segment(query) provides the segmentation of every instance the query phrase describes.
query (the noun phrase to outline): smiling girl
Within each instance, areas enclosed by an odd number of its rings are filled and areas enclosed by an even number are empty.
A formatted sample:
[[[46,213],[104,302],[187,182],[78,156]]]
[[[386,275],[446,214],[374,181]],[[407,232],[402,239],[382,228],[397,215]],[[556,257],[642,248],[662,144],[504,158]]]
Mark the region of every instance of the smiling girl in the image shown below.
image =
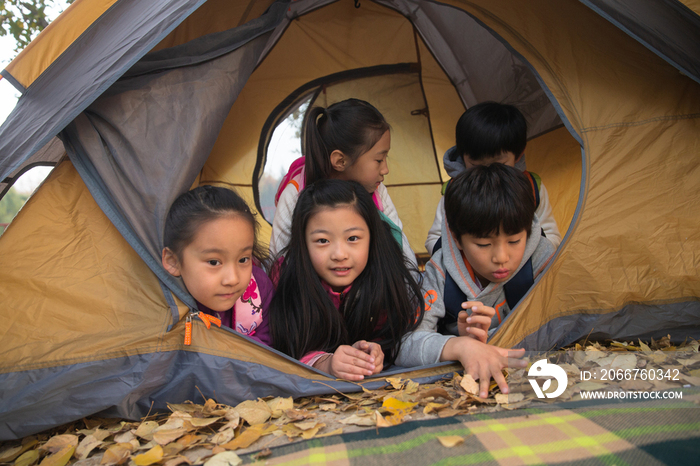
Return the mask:
[[[305,156],[294,161],[282,181],[275,199],[276,208],[269,251],[276,256],[290,242],[292,216],[299,194],[307,186],[322,179],[338,179],[358,182],[371,196],[373,202],[381,213],[380,217],[392,227],[392,233],[402,249],[404,255],[412,267],[417,267],[415,255],[402,231],[403,227],[393,203],[383,183],[385,177],[389,172],[387,159],[391,143],[390,127],[380,112],[369,103],[358,99],[348,99],[326,107],[313,107],[308,114],[305,135]]]
[[[231,190],[212,186],[200,186],[179,196],[173,203],[166,219],[162,257],[162,265],[172,276],[181,277],[188,291],[197,302],[199,311],[220,319],[222,325],[228,327],[268,345],[270,341],[266,312],[274,291],[273,285],[262,269],[253,264],[254,258],[262,263],[264,255],[256,240],[257,222],[244,200]]]
[[[385,365],[392,363],[399,351],[403,336],[417,325],[422,317],[423,306],[419,288],[405,264],[402,253],[386,222],[382,221],[369,193],[359,183],[336,180],[320,180],[304,189],[299,197],[293,216],[289,246],[283,251],[284,257],[274,274],[279,277],[277,290],[269,309],[271,334],[277,349],[336,377],[352,380],[359,380],[381,371]]]

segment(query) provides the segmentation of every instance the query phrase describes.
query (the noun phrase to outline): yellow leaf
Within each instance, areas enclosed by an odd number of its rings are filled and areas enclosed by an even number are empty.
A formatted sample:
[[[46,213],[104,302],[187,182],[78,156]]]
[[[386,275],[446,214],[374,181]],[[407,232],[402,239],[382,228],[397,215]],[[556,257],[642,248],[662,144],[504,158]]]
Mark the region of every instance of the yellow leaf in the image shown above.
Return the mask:
[[[402,388],[404,383],[402,379],[399,377],[395,378],[386,378],[386,381],[390,383],[394,389],[398,390]]]
[[[165,466],[178,466],[184,463],[191,464],[189,460],[186,457],[182,456],[176,456],[176,457],[167,461],[162,465]]]
[[[259,424],[249,428],[243,432],[235,439],[225,444],[220,446],[229,450],[235,450],[241,448],[246,448],[252,444],[256,441],[261,437],[265,426],[261,424]]]
[[[43,445],[39,449],[48,451],[54,453],[64,449],[66,446],[70,446],[77,447],[78,443],[78,436],[67,434],[54,436],[50,439]]]
[[[278,418],[283,415],[285,411],[294,407],[292,397],[285,398],[279,397],[274,398],[274,399],[266,401],[272,413],[272,418]]]
[[[509,394],[496,394],[495,399],[498,404],[507,404],[516,403],[524,399],[524,395],[521,393],[511,393]]]
[[[212,399],[208,399],[205,403],[204,407],[203,408],[203,413],[210,413],[216,410],[217,406],[218,406],[216,402]]]
[[[118,443],[108,448],[104,454],[100,463],[100,464],[109,466],[113,465],[117,465],[122,463],[128,459],[134,450],[134,446],[130,443]]]
[[[316,438],[321,438],[330,436],[334,435],[338,435],[343,433],[343,429],[341,428],[336,429],[336,430],[322,434],[317,435]]]
[[[80,443],[76,449],[75,453],[76,459],[83,459],[87,458],[90,452],[95,448],[102,444],[102,440],[99,440],[94,437],[94,433],[85,437]]]
[[[397,399],[393,397],[386,397],[383,402],[382,407],[394,414],[401,413],[407,413],[411,411],[417,404],[417,403],[402,401]]]
[[[153,431],[158,427],[158,423],[154,421],[146,421],[141,423],[134,433],[137,436],[149,441],[153,438]]]
[[[39,459],[40,455],[38,450],[31,450],[24,453],[15,460],[14,466],[31,466],[35,464]]]
[[[304,431],[316,427],[319,422],[315,420],[311,420],[313,421],[300,422],[294,423],[295,426]]]
[[[179,428],[177,429],[159,430],[153,433],[153,440],[160,445],[164,445],[172,442],[183,436],[188,431],[184,428]]]
[[[132,458],[132,461],[138,466],[147,466],[161,461],[163,457],[163,449],[160,445],[156,445],[144,454],[137,455]]]
[[[340,423],[348,425],[348,424],[352,424],[360,426],[375,426],[375,420],[371,417],[361,417],[356,414],[354,414],[346,418],[339,421]]]
[[[411,380],[409,380],[406,385],[405,389],[407,394],[412,394],[417,392],[419,387],[419,384]]]
[[[208,426],[220,420],[222,418],[220,417],[214,417],[210,418],[191,418],[187,420],[195,427],[203,427]]]
[[[241,464],[242,460],[235,453],[231,451],[226,452],[218,453],[204,463],[204,466],[236,466]]]
[[[66,445],[61,449],[44,458],[40,464],[40,466],[65,466],[71,458],[75,451],[76,447],[72,445]]]
[[[376,426],[379,427],[389,427],[392,425],[391,424],[387,422],[385,418],[378,412],[380,411],[375,411],[375,418]]]
[[[0,463],[4,463],[12,461],[19,456],[22,452],[22,445],[8,448],[0,452]]]
[[[326,424],[320,423],[318,425],[310,429],[302,431],[301,437],[306,440],[314,438],[318,432],[323,426],[324,428]]]
[[[234,408],[241,418],[245,420],[250,425],[262,424],[268,420],[272,413],[269,406],[262,400],[248,400],[241,403]]]
[[[444,404],[438,403],[430,402],[424,407],[423,412],[425,415],[429,414],[434,411],[438,411],[449,406],[449,402],[447,403],[442,403]]]
[[[438,436],[437,438],[441,444],[445,447],[451,448],[464,442],[463,438],[459,436]]]
[[[475,381],[471,375],[465,374],[460,384],[463,389],[468,393],[475,395],[479,395],[479,384]]]
[[[212,437],[211,442],[218,445],[226,443],[230,441],[234,438],[234,430],[229,428],[222,431],[216,434]]]

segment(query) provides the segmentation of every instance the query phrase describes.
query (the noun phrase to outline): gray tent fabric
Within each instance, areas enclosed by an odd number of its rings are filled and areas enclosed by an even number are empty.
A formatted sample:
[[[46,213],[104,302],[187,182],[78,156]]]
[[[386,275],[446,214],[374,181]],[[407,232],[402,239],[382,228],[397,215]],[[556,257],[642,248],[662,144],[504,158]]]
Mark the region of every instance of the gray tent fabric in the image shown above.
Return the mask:
[[[68,126],[63,134],[69,156],[101,208],[163,283],[193,309],[197,306],[179,282],[162,268],[160,258],[165,217],[173,200],[191,186],[209,155],[232,104],[253,70],[272,30],[284,17],[284,4],[277,4],[264,16],[225,33],[207,36],[178,48],[155,53],[115,84]],[[207,48],[210,60],[198,60],[197,53]]]
[[[532,69],[481,24],[463,10],[434,2],[411,2],[404,0],[378,0],[377,3],[390,7],[402,13],[412,21],[435,57],[455,85],[466,108],[487,100],[511,104],[523,109],[528,122],[528,136],[532,137],[548,131],[562,124],[560,117]],[[461,48],[460,44],[471,44]],[[479,74],[472,71],[479,70]]]
[[[136,62],[206,0],[152,0],[146,8],[135,8],[132,1],[122,0],[117,2],[89,28],[26,90],[20,88],[23,94],[15,108],[0,129],[0,181],[19,169],[25,160],[45,145]],[[3,77],[10,78],[8,74],[3,71]]]
[[[683,73],[700,84],[700,18],[692,11],[676,0],[637,0],[633,2],[625,2],[617,0],[581,0],[581,2],[625,32]]]

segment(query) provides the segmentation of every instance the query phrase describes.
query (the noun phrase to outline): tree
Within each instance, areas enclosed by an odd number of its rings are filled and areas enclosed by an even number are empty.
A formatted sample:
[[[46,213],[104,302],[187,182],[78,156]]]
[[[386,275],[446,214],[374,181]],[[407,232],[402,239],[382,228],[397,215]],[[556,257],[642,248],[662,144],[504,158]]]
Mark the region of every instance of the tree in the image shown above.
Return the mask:
[[[48,25],[53,18],[54,12],[73,2],[73,0],[34,0],[30,1],[16,0],[0,0],[0,36],[12,35],[16,41],[15,51],[19,51],[28,45],[31,40]]]
[[[29,196],[25,194],[21,194],[12,187],[0,201],[0,224],[9,224],[26,201]],[[0,233],[1,235],[4,229],[0,229]]]

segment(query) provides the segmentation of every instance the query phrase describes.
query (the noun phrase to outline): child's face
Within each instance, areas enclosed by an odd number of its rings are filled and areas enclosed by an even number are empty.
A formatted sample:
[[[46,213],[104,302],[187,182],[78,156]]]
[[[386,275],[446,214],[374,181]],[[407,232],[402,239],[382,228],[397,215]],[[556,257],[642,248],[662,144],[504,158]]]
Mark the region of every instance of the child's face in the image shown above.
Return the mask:
[[[459,247],[463,252],[472,268],[484,287],[488,282],[503,283],[510,278],[519,266],[524,255],[527,239],[527,230],[514,235],[507,235],[501,230],[498,235],[494,235],[484,238],[480,238],[467,234],[462,235],[457,241]]]
[[[198,302],[215,311],[230,310],[249,284],[252,271],[252,254],[254,242],[254,228],[247,220],[235,215],[215,219],[202,224],[197,231],[192,242],[183,249],[179,258],[167,248],[163,249],[162,261],[165,268],[174,276],[181,276],[188,291]]]
[[[515,164],[520,157],[515,155],[513,152],[507,151],[491,157],[487,157],[479,160],[472,160],[467,154],[463,155],[463,158],[466,168],[471,168],[478,165],[490,165],[494,163],[501,163],[514,168]]]
[[[338,174],[338,178],[346,180],[356,181],[362,185],[369,193],[373,193],[389,172],[387,161],[388,152],[390,151],[391,138],[390,132],[387,130],[373,147],[368,151],[363,154],[351,165]]]
[[[368,226],[362,217],[355,210],[352,206],[340,206],[333,208],[325,208],[312,215],[306,226],[306,243],[314,269],[321,279],[330,285],[334,291],[340,292],[352,284],[357,277],[361,274],[367,264],[370,244],[370,235]]]

